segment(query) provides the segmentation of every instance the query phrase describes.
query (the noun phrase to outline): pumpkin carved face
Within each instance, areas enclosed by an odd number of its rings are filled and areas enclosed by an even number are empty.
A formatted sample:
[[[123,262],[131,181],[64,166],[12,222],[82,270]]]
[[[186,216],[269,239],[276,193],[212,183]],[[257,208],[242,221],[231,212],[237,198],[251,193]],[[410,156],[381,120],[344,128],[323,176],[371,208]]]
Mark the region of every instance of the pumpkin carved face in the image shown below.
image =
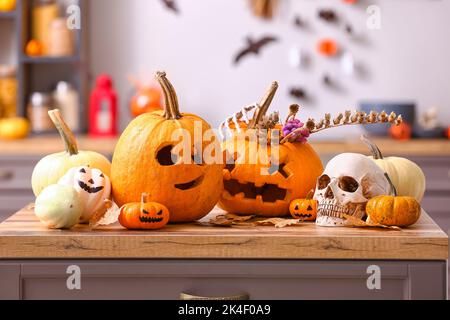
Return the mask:
[[[119,222],[121,225],[128,229],[135,229],[150,230],[159,229],[165,226],[169,221],[169,210],[163,205],[152,202],[147,202],[148,194],[143,194],[140,203],[132,203],[125,205],[120,209]]]
[[[170,222],[188,222],[202,218],[212,210],[217,202],[222,190],[222,164],[218,163],[206,164],[202,158],[202,153],[217,137],[212,137],[211,141],[205,141],[202,137],[211,128],[209,124],[198,116],[179,112],[177,96],[165,73],[158,73],[157,78],[162,87],[166,102],[164,111],[157,111],[141,115],[131,122],[120,138],[114,153],[111,176],[114,199],[119,206],[138,201],[142,193],[149,193],[151,201],[163,204],[171,211]],[[175,141],[173,135],[182,128],[186,136]],[[177,148],[182,139],[189,146],[180,152]],[[194,138],[196,130],[201,131],[197,133],[201,140],[198,144]],[[190,150],[190,154],[184,154],[184,150]]]
[[[290,211],[291,215],[294,219],[298,219],[304,221],[315,221],[316,217],[317,217],[318,201],[311,199],[315,191],[311,191],[305,199],[297,199],[291,202],[290,207]]]
[[[82,167],[76,167],[69,170],[57,183],[61,185],[68,185],[74,187],[80,196],[83,204],[83,213],[80,220],[81,223],[87,223],[95,212],[102,208],[105,200],[110,198],[111,189],[111,185],[109,177],[101,171],[97,169],[93,169],[89,167],[84,166]]]
[[[323,170],[322,162],[312,147],[306,143],[292,143],[288,142],[280,145],[277,151],[273,151],[270,145],[265,146],[265,138],[261,142],[242,139],[234,135],[223,144],[224,156],[227,160],[227,165],[223,170],[224,190],[220,198],[219,206],[226,211],[238,214],[255,214],[267,217],[285,216],[289,214],[289,207],[292,200],[306,197],[309,191],[314,188],[316,180]],[[272,100],[277,88],[276,82],[271,88],[266,96],[260,104],[260,112],[255,113],[257,118],[262,119]],[[277,163],[270,163],[263,161],[249,161],[254,151],[261,148],[268,154],[261,159],[273,159]],[[251,124],[247,126],[239,123],[241,129],[251,128]]]

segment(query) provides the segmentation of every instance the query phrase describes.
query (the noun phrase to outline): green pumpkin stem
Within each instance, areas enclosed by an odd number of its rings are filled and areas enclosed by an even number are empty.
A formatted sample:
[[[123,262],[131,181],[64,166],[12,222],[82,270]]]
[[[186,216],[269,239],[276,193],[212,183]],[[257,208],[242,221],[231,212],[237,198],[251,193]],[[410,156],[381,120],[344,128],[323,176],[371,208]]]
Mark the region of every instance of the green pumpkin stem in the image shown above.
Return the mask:
[[[54,109],[49,111],[48,113],[51,119],[59,133],[64,143],[66,152],[67,152],[71,155],[78,155],[78,148],[76,139],[72,132],[66,123],[61,115],[60,111],[58,109]]]
[[[380,150],[377,145],[366,136],[365,135],[361,135],[361,139],[369,148],[371,152],[374,159],[376,160],[380,160],[384,159],[382,154]]]
[[[258,108],[257,109],[254,114],[253,118],[250,123],[249,128],[254,129],[256,129],[258,125],[266,114],[268,110],[279,87],[278,82],[273,82],[268,90],[266,94],[261,101]]]
[[[389,176],[388,173],[385,172],[384,174],[387,180],[390,185],[391,189],[391,195],[395,197],[399,196],[398,195],[398,194],[397,190]]]
[[[182,116],[179,110],[178,98],[175,90],[173,86],[167,78],[165,72],[157,72],[156,78],[160,85],[162,89],[164,95],[165,103],[165,110],[164,117],[168,120],[173,120],[180,119]]]

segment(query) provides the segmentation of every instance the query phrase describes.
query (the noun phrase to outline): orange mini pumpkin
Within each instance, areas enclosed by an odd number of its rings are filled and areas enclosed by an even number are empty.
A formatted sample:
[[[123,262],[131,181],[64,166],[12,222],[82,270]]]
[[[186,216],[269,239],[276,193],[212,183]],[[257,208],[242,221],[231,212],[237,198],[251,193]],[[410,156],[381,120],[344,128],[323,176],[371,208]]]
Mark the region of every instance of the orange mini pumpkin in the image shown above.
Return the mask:
[[[389,130],[390,136],[393,138],[397,140],[404,141],[410,140],[412,136],[412,130],[411,126],[407,123],[406,122],[402,122],[401,124],[394,126],[392,126]]]
[[[161,100],[162,96],[160,90],[156,88],[150,87],[140,87],[136,93],[131,99],[130,108],[131,114],[135,117],[145,113],[156,111],[162,109],[162,104]]]
[[[43,53],[43,49],[42,45],[39,41],[32,39],[27,44],[25,49],[25,53],[29,56],[33,57],[37,56],[41,56]]]
[[[448,138],[449,140],[450,138],[450,126],[449,126],[446,133]]]
[[[315,221],[317,216],[318,202],[317,200],[312,199],[314,192],[312,189],[305,199],[297,199],[291,202],[290,207],[290,213],[294,219],[299,219],[303,221]]]
[[[168,209],[164,205],[153,202],[148,202],[148,194],[142,193],[141,202],[132,203],[125,205],[120,209],[119,222],[122,226],[128,229],[143,230],[149,230],[160,229],[166,225],[169,221],[170,214]]]
[[[237,133],[223,143],[224,157],[227,161],[227,165],[223,170],[224,188],[218,205],[227,212],[247,215],[254,214],[267,217],[289,216],[289,207],[292,200],[305,197],[311,189],[315,188],[316,181],[323,171],[323,166],[320,158],[313,148],[307,143],[294,143],[288,142],[279,145],[278,152],[273,151],[268,138],[268,144],[264,145],[265,140],[255,141],[241,139]],[[254,129],[259,122],[266,114],[278,88],[278,84],[274,82],[260,104],[260,110],[256,111],[253,120],[249,124],[239,123],[240,129]],[[277,166],[273,166],[269,163],[260,160],[260,156],[255,162],[248,161],[258,147],[262,155],[267,151],[267,158],[274,153],[277,157]],[[277,125],[268,132],[268,136],[271,130],[281,130]]]
[[[162,88],[165,99],[165,109],[141,115],[133,120],[122,134],[116,146],[113,158],[110,177],[112,182],[114,199],[119,206],[129,203],[138,201],[142,193],[146,192],[150,194],[150,200],[164,205],[170,210],[170,222],[190,222],[200,219],[209,213],[217,203],[223,188],[221,163],[205,163],[200,150],[205,150],[215,143],[219,144],[216,135],[211,135],[209,140],[203,139],[207,134],[211,134],[210,125],[197,115],[180,112],[176,92],[164,72],[157,72],[157,78]],[[182,143],[189,142],[190,154],[184,155],[179,160],[176,148]],[[173,141],[176,133],[183,133],[183,137]],[[189,160],[194,161],[183,161],[186,155]]]

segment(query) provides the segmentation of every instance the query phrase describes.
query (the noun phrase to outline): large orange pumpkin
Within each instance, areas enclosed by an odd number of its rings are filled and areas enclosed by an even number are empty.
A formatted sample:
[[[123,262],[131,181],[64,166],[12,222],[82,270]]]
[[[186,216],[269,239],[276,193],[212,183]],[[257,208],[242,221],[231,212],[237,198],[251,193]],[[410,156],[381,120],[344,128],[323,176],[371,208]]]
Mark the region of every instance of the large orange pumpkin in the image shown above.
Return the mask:
[[[323,171],[323,165],[318,155],[308,143],[293,143],[289,142],[279,145],[278,154],[272,155],[271,145],[262,145],[268,140],[264,139],[261,143],[247,139],[240,139],[237,133],[222,144],[227,164],[223,170],[224,188],[218,205],[228,212],[239,214],[254,214],[266,217],[284,216],[289,214],[289,206],[294,199],[305,198],[310,190],[315,188],[316,181]],[[275,82],[260,104],[261,106],[248,126],[240,122],[240,128],[255,129],[259,121],[264,117],[277,90],[278,86]],[[262,148],[263,152],[267,152],[267,158],[275,156],[277,166],[265,161],[261,161],[259,156],[256,162],[248,161],[257,148]],[[229,158],[233,158],[236,162],[230,163]],[[278,130],[279,125],[273,129]]]
[[[208,164],[202,161],[200,149],[204,150],[212,143],[218,143],[215,136],[211,137],[213,142],[206,141],[202,138],[204,133],[211,128],[209,124],[197,115],[180,113],[176,92],[164,73],[158,71],[157,79],[161,86],[165,97],[165,110],[143,114],[132,121],[120,137],[114,153],[111,171],[111,179],[113,187],[113,196],[119,206],[129,203],[138,202],[142,193],[149,193],[149,201],[160,203],[170,209],[170,222],[188,222],[202,218],[212,210],[219,198],[223,188],[222,175],[222,164],[218,163]],[[181,160],[175,160],[177,153],[174,148],[179,145],[180,140],[174,142],[173,135],[181,128],[187,135],[185,139],[191,148],[191,155],[182,154]],[[196,122],[199,133],[196,141],[193,136]],[[195,159],[195,162],[183,161],[186,157]]]

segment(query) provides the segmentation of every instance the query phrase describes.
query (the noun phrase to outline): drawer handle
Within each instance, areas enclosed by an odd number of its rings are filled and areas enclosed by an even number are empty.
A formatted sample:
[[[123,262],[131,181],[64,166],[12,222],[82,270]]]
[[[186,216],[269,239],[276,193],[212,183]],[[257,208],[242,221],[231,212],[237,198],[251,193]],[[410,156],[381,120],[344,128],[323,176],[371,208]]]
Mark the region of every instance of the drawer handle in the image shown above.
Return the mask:
[[[222,301],[227,300],[231,301],[236,300],[249,300],[250,298],[249,294],[244,293],[236,295],[231,296],[215,297],[211,297],[199,296],[187,293],[181,293],[180,296],[180,300],[211,300]]]
[[[14,176],[12,171],[0,170],[0,181],[2,181],[11,180],[13,177]]]

